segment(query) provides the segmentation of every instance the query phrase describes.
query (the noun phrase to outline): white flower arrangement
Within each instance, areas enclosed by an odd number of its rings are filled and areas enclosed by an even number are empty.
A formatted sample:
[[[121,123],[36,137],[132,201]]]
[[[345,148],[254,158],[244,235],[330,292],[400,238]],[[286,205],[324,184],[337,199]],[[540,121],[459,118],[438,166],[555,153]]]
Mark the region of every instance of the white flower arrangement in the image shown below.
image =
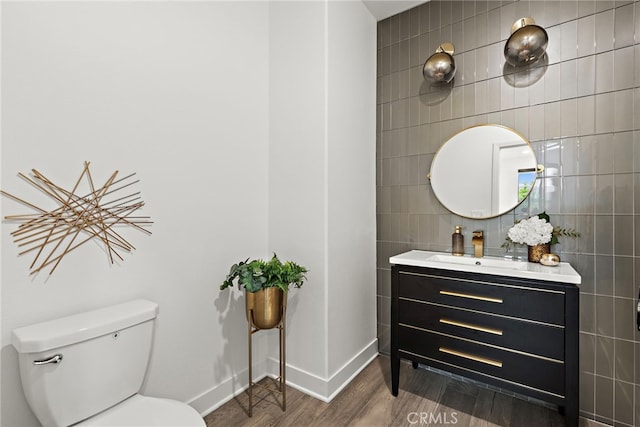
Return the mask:
[[[553,230],[553,226],[544,219],[539,218],[537,215],[521,221],[508,230],[508,237],[513,243],[524,244],[531,246],[548,243],[552,240]]]
[[[550,219],[546,211],[521,221],[520,221],[508,230],[508,235],[502,247],[509,251],[512,244],[525,244],[529,246],[533,246],[541,244],[549,244],[551,245],[559,243],[558,236],[576,237],[580,237],[580,233],[574,229],[570,229],[559,227],[555,227],[550,223]]]

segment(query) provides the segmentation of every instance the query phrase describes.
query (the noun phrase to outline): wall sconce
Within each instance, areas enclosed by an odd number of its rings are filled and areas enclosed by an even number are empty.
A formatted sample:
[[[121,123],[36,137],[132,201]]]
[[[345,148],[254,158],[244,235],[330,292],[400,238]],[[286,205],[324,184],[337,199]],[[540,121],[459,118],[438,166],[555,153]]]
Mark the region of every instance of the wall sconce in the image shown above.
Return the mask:
[[[514,66],[520,66],[534,63],[544,55],[548,41],[548,33],[541,27],[536,25],[533,18],[528,17],[520,19],[514,23],[511,29],[511,35],[505,44],[504,53],[506,61]]]
[[[448,83],[452,81],[455,75],[456,69],[455,62],[453,57],[454,49],[454,45],[451,43],[442,43],[436,50],[436,52],[427,59],[423,67],[423,75],[426,80],[433,83]]]

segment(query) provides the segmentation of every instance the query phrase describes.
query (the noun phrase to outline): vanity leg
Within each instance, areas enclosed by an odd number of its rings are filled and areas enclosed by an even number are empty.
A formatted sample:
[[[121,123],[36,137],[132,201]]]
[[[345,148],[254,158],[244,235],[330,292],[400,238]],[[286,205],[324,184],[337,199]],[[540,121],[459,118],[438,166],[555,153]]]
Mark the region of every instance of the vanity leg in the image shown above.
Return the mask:
[[[390,309],[391,319],[390,354],[391,372],[392,396],[398,396],[400,361],[400,356],[397,342],[398,328],[398,267],[394,265],[391,270],[391,305]]]
[[[392,393],[393,397],[398,395],[399,382],[399,378],[400,358],[396,355],[391,355],[391,373]]]
[[[579,335],[579,291],[577,287],[568,289],[565,298],[565,311],[566,315],[565,332],[565,389],[567,392],[565,398],[564,413],[566,426],[571,427],[577,427],[579,420]]]
[[[577,402],[567,402],[567,406],[564,408],[565,415],[564,413],[565,419],[565,425],[569,427],[577,427],[579,422],[579,418],[578,407]]]

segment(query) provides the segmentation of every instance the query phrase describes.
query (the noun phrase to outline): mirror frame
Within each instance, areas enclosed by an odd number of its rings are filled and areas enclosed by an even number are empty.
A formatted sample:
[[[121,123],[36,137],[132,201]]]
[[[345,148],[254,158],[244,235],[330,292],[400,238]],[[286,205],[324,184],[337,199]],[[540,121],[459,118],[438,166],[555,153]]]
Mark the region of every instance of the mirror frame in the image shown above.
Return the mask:
[[[428,176],[433,193],[443,207],[451,212],[464,218],[477,219],[488,219],[500,216],[514,209],[529,197],[539,174],[544,170],[543,166],[537,163],[536,155],[529,141],[520,133],[506,126],[495,124],[481,124],[466,128],[454,134],[441,145],[434,155]],[[458,203],[452,204],[452,197],[448,197],[443,193],[448,190],[443,188],[441,183],[460,180],[473,179],[473,175],[465,176],[460,176],[460,172],[467,170],[478,170],[478,165],[472,164],[474,160],[468,157],[460,156],[458,151],[451,153],[451,148],[464,143],[466,147],[471,147],[466,140],[462,140],[463,136],[471,135],[471,144],[479,137],[472,134],[480,128],[500,128],[500,136],[505,140],[510,136],[526,145],[531,152],[532,164],[529,170],[535,172],[535,176],[525,196],[507,208],[498,208],[496,213],[491,209],[489,215],[482,215],[474,216],[473,209],[461,209]],[[489,185],[491,189],[496,187],[497,178],[492,174]],[[442,165],[442,161],[450,162],[453,158],[460,158],[460,163],[456,160],[455,164]],[[459,197],[463,199],[473,194],[472,193]],[[434,171],[440,175],[434,180]],[[494,156],[493,150],[486,156]],[[445,170],[446,176],[441,178]],[[443,154],[447,154],[443,161]],[[492,164],[496,158],[492,157]],[[529,158],[527,153],[527,164]]]

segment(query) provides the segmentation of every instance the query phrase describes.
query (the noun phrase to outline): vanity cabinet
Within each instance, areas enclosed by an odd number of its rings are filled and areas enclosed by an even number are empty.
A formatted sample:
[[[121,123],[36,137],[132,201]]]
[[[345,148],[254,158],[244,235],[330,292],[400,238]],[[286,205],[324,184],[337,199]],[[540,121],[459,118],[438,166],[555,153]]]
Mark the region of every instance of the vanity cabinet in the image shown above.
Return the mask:
[[[391,334],[391,354],[392,394],[398,396],[400,359],[412,360],[415,368],[420,363],[557,405],[564,414],[567,426],[578,426],[578,382],[579,368],[578,321],[579,290],[575,284],[543,280],[405,265],[392,265]]]

